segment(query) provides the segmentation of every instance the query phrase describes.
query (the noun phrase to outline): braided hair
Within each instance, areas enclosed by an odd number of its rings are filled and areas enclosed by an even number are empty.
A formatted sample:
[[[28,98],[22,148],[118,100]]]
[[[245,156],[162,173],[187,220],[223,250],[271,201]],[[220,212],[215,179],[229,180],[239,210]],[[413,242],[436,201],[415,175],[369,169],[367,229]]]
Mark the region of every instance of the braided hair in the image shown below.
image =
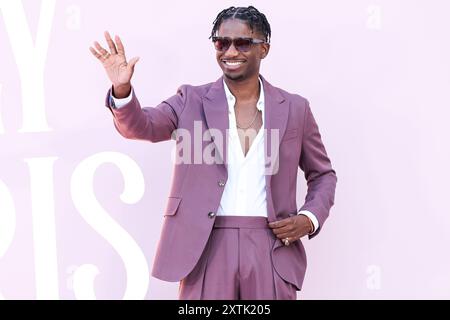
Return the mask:
[[[265,15],[252,6],[244,7],[232,7],[222,10],[217,16],[213,23],[213,27],[210,38],[214,36],[219,29],[222,22],[228,19],[237,19],[245,21],[249,26],[252,32],[259,32],[264,35],[266,43],[270,43],[271,31],[270,25]]]

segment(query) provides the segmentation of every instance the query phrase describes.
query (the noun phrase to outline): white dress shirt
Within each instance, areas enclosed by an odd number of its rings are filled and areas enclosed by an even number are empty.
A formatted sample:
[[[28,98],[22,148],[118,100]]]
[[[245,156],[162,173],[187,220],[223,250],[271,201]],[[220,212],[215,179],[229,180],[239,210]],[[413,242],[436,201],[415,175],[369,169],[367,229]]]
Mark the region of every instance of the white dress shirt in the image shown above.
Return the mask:
[[[259,130],[250,147],[245,157],[242,149],[236,123],[235,106],[236,100],[224,81],[224,87],[228,105],[229,127],[229,138],[227,146],[228,162],[228,178],[222,196],[217,214],[219,215],[260,216],[267,217],[266,185],[265,180],[264,136],[263,132],[264,126],[264,90],[260,79],[260,94],[259,99],[256,105],[257,109],[262,112],[262,117],[263,125]]]
[[[239,139],[234,108],[236,100],[224,81],[223,83],[228,104],[229,126],[229,140],[227,145],[228,163],[228,178],[224,188],[217,215],[226,216],[226,215],[241,216],[260,216],[267,217],[266,182],[265,184],[264,132],[264,126],[265,104],[263,84],[259,77],[260,89],[260,95],[256,106],[262,113],[262,119],[263,123],[245,156]],[[306,210],[302,210],[297,213],[302,214],[308,217],[312,221],[314,228],[313,234],[318,229],[319,225],[317,218],[312,212]],[[111,97],[114,102],[114,107],[119,108],[131,101],[132,92],[129,97],[118,99],[112,96]]]

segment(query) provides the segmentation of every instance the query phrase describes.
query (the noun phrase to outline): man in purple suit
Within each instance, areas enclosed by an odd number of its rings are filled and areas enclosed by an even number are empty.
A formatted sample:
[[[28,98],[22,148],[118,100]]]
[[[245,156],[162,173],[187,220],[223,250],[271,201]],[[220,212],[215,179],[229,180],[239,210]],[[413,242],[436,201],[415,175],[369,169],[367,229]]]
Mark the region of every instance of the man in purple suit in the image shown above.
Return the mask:
[[[90,52],[103,64],[113,87],[108,91],[105,104],[111,110],[116,129],[124,138],[146,140],[156,142],[172,139],[177,140],[177,156],[172,183],[164,215],[164,222],[151,275],[166,281],[180,281],[179,299],[296,299],[296,292],[301,289],[306,269],[306,254],[300,238],[308,234],[310,239],[319,233],[333,204],[337,178],[328,157],[308,102],[305,98],[272,86],[259,72],[261,61],[269,54],[271,30],[265,15],[253,7],[231,7],[220,12],[214,22],[211,36],[216,52],[216,59],[224,74],[217,81],[199,86],[182,85],[175,94],[154,107],[141,107],[130,81],[138,58],[127,61],[121,40],[117,35],[114,42],[105,31],[109,52],[96,41]],[[296,202],[296,188],[298,167],[304,172],[308,187],[304,205],[298,210]]]

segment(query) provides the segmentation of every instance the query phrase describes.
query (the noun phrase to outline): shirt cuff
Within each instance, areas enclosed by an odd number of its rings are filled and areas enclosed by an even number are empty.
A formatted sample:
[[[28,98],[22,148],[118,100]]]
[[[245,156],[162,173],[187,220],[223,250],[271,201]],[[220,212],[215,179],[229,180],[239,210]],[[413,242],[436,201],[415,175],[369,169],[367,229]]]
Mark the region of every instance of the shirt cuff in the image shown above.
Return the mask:
[[[112,107],[117,108],[117,109],[122,107],[127,104],[131,101],[133,96],[133,92],[131,91],[130,95],[127,97],[119,99],[120,98],[115,98],[112,94],[111,92],[110,97],[110,103]]]
[[[311,212],[306,210],[302,210],[297,213],[300,214],[307,216],[311,221],[314,227],[314,230],[310,233],[308,234],[310,235],[314,234],[318,229],[319,228],[319,224],[318,220],[315,215]]]

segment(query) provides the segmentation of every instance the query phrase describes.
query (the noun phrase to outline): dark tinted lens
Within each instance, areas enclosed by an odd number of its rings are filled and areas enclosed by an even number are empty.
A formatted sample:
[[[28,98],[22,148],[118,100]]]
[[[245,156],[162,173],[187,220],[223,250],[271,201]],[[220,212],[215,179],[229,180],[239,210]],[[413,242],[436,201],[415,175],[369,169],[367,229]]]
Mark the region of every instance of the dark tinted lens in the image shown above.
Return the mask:
[[[234,40],[234,44],[237,50],[243,52],[249,51],[251,46],[251,39],[239,38],[238,38]]]
[[[222,38],[216,38],[214,42],[216,50],[221,51],[225,51],[229,48],[231,44],[231,40],[230,39]]]

